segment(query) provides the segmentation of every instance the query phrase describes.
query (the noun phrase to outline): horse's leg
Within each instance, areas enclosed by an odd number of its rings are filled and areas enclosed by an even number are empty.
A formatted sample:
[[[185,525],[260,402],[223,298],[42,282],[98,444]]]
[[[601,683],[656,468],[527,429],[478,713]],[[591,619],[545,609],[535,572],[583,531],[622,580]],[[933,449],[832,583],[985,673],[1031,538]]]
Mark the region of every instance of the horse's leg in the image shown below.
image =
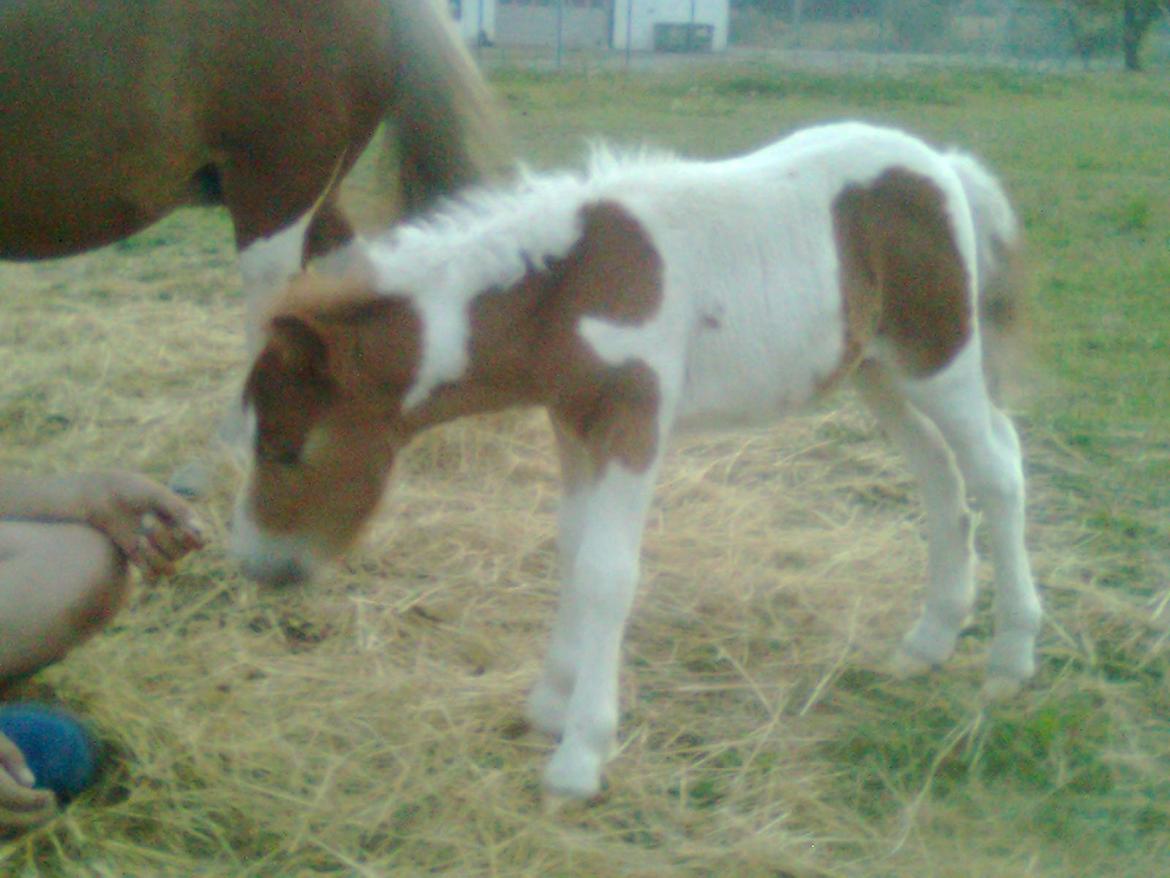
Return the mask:
[[[556,797],[587,798],[600,790],[602,768],[615,747],[618,719],[618,683],[622,637],[638,579],[641,539],[656,466],[637,474],[611,460],[597,480],[581,488],[566,522],[571,530],[563,544],[577,549],[566,561],[565,593],[559,610],[554,646],[565,650],[557,659],[575,663],[575,677],[564,713],[561,742],[544,773],[545,791]]]
[[[950,447],[987,525],[996,583],[995,632],[990,651],[985,695],[1004,698],[1018,690],[1022,682],[1035,672],[1035,640],[1041,620],[1041,605],[1034,585],[1025,543],[1025,489],[1020,442],[1011,421],[992,404],[986,389],[979,349],[972,345],[941,372],[924,380],[900,380],[899,385],[911,402],[935,423]]]
[[[564,488],[559,514],[557,542],[560,589],[557,609],[543,671],[529,698],[527,714],[530,722],[538,730],[557,737],[564,732],[565,717],[576,680],[579,654],[578,633],[578,597],[573,588],[572,569],[579,550],[584,524],[586,488],[595,476],[594,467],[587,451],[573,436],[554,422]]]
[[[354,230],[338,205],[334,195],[330,194],[312,212],[308,212],[269,235],[252,239],[240,248],[239,263],[245,296],[247,352],[250,358],[259,351],[266,311],[273,298],[282,291],[311,259],[332,273],[342,273],[343,267],[339,257],[347,252],[347,246],[355,239]]]
[[[895,671],[900,674],[920,673],[948,658],[974,602],[975,593],[972,521],[965,499],[963,481],[945,440],[932,422],[916,411],[896,388],[887,369],[875,360],[866,360],[855,375],[855,383],[862,398],[884,432],[899,449],[919,485],[923,497],[928,545],[927,593],[921,617],[906,636],[895,658]]]
[[[309,260],[313,260],[316,268],[332,273],[342,273],[351,256],[350,250],[355,240],[353,228],[338,206],[334,192],[330,193],[316,208],[266,236],[256,234],[252,229],[258,221],[241,212],[233,211],[238,241],[244,242],[240,249],[239,264],[245,298],[245,351],[249,360],[256,355],[262,343],[263,324],[268,305]],[[210,459],[198,459],[181,466],[170,478],[170,487],[178,493],[191,498],[202,496],[209,490],[216,467]],[[239,448],[245,439],[245,427],[240,407],[232,404],[218,429],[218,441],[230,448]]]

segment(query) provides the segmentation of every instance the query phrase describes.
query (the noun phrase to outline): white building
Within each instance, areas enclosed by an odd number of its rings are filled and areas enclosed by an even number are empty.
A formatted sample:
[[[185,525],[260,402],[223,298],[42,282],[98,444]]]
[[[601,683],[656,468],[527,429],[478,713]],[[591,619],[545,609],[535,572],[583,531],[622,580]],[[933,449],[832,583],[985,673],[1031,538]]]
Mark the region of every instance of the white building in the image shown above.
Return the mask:
[[[634,51],[664,50],[669,51],[721,51],[727,48],[729,23],[729,0],[614,0],[614,17],[611,46],[616,49],[629,48]]]

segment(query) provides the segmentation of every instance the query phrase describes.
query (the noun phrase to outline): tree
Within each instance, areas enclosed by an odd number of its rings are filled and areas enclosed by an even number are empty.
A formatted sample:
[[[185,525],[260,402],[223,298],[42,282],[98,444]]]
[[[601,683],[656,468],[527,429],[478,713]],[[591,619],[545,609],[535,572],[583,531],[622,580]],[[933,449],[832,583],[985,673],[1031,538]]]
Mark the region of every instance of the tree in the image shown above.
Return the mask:
[[[1122,45],[1124,57],[1125,69],[1136,72],[1142,69],[1140,54],[1141,43],[1154,23],[1168,9],[1165,0],[1122,0]]]
[[[1140,54],[1141,45],[1154,23],[1170,8],[1170,0],[1058,0],[1064,11],[1064,16],[1077,51],[1086,63],[1090,56],[1110,43],[1115,47],[1119,35],[1126,70],[1136,72],[1142,69]],[[1110,25],[1102,26],[1101,21],[1108,21]]]

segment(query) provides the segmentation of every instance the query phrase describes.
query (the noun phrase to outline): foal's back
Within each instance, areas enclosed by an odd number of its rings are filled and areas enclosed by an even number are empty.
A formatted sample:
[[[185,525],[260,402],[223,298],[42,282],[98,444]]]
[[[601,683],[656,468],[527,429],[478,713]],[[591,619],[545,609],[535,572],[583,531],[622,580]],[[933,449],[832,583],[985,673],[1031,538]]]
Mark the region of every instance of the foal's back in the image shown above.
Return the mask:
[[[617,198],[643,224],[662,256],[664,292],[662,326],[674,327],[669,343],[658,340],[664,367],[673,355],[681,364],[678,413],[684,422],[770,418],[827,390],[865,355],[889,355],[891,345],[908,344],[902,364],[923,373],[938,369],[971,338],[972,285],[975,277],[973,232],[961,183],[945,157],[907,134],[856,123],[811,128],[746,156],[714,163],[679,163],[613,189]],[[926,350],[930,340],[910,337],[914,327],[949,335],[942,352]],[[940,314],[933,296],[951,299]]]

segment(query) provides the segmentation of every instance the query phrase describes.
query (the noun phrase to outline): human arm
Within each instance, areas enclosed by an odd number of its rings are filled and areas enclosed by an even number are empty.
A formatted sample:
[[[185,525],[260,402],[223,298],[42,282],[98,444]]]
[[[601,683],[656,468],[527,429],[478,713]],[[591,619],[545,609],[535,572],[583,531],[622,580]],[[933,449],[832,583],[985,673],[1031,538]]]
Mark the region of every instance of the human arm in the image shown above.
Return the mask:
[[[184,501],[162,486],[144,477],[120,471],[38,477],[0,473],[0,519],[16,519],[83,523],[103,533],[148,579],[169,574],[178,560],[204,544],[202,529],[194,512]]]

